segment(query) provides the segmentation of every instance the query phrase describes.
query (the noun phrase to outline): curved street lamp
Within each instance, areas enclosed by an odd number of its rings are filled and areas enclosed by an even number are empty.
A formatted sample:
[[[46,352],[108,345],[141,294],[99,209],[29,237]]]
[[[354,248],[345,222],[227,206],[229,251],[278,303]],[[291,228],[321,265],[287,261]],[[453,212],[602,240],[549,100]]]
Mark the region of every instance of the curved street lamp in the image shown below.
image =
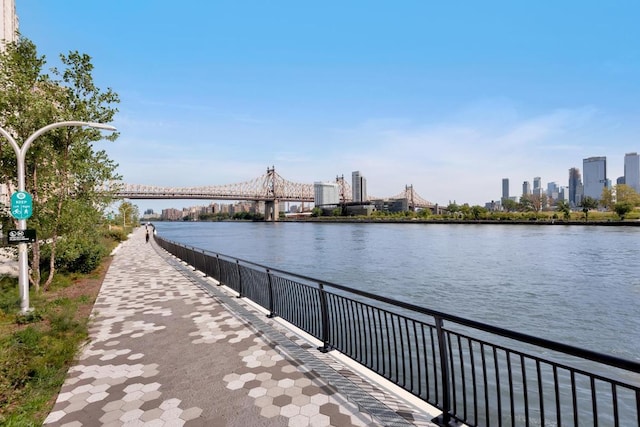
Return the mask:
[[[114,126],[99,123],[78,121],[64,121],[50,124],[41,128],[28,137],[21,148],[7,131],[0,127],[0,134],[4,136],[9,142],[15,152],[17,160],[17,177],[18,191],[25,192],[25,159],[27,151],[35,139],[44,133],[55,128],[66,127],[88,127],[113,131],[117,130]],[[23,314],[30,311],[29,304],[28,262],[26,243],[19,243],[18,248],[19,284],[19,289],[21,300],[21,310]],[[26,219],[18,219],[18,230],[26,231]]]

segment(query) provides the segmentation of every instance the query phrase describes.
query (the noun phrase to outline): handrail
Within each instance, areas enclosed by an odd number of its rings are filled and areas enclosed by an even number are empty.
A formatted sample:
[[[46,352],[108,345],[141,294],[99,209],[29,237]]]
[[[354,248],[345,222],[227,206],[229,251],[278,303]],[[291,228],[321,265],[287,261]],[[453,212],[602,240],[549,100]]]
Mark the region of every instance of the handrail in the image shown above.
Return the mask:
[[[543,424],[547,417],[555,418],[557,424],[599,423],[627,426],[630,420],[640,427],[640,363],[633,361],[513,331],[363,291],[270,267],[242,259],[190,247],[154,236],[160,246],[236,291],[240,296],[250,298],[269,311],[269,316],[279,316],[322,341],[321,351],[336,349],[443,411],[437,422],[446,426],[452,419],[472,425],[508,424],[515,425],[518,417]],[[612,378],[609,374],[594,372],[595,367],[574,366],[509,347],[503,343],[490,342],[473,335],[445,328],[443,321],[536,347],[536,353],[543,349],[574,357],[579,365],[584,365],[584,360],[595,362],[606,371],[615,368],[623,370],[624,381]],[[418,320],[414,315],[423,315],[433,319],[432,324]],[[381,309],[380,302],[401,311]],[[586,397],[580,392],[583,387],[592,393]],[[297,310],[301,306],[306,307],[305,314]],[[201,260],[196,261],[195,253],[201,254]]]

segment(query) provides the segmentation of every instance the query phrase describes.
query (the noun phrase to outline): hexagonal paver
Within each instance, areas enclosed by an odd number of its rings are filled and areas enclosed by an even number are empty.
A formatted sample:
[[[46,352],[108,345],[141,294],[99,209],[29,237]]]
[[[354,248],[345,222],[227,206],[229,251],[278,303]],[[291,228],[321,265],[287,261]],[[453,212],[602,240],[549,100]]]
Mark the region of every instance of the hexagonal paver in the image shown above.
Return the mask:
[[[273,398],[273,405],[281,407],[283,407],[292,403],[292,399],[290,396],[284,395],[280,395],[278,396]]]
[[[281,415],[289,418],[299,414],[300,412],[300,407],[296,405],[290,404],[287,405],[281,408],[280,413]]]
[[[277,406],[270,404],[270,405],[263,407],[260,412],[260,415],[267,418],[272,418],[277,416],[281,414],[280,413],[281,408]]]

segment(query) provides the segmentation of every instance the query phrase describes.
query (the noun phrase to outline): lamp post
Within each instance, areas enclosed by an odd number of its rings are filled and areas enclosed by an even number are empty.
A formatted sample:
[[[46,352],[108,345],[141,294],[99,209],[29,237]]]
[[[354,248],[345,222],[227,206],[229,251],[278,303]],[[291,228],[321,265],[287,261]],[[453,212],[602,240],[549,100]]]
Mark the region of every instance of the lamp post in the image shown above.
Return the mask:
[[[17,177],[18,191],[25,192],[25,159],[27,151],[35,139],[44,133],[50,130],[61,127],[88,127],[116,131],[115,127],[99,123],[76,121],[66,121],[50,124],[41,128],[31,135],[27,139],[21,147],[17,143],[7,131],[0,127],[0,134],[4,136],[9,142],[15,152],[17,160]],[[18,248],[19,289],[21,300],[21,310],[23,314],[29,312],[29,292],[27,247],[26,243],[19,243]],[[26,230],[26,219],[18,219],[18,230]]]
[[[122,208],[123,226],[123,232],[127,233],[126,232],[126,219],[128,214],[131,210],[132,209],[128,206],[123,204]]]

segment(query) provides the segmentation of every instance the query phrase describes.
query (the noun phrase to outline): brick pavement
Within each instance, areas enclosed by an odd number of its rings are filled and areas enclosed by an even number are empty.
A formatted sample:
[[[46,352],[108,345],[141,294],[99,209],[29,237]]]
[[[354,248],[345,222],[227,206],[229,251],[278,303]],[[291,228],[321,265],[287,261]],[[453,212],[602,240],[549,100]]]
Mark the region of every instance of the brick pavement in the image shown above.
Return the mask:
[[[45,426],[239,426],[432,426],[431,419],[439,413],[429,406],[401,396],[390,386],[377,382],[332,352],[324,354],[316,349],[317,343],[276,319],[267,319],[264,312],[179,261],[151,242],[145,243],[144,228],[139,228],[117,249],[93,309],[89,343],[84,347],[75,365],[70,370],[53,409],[45,421]]]

